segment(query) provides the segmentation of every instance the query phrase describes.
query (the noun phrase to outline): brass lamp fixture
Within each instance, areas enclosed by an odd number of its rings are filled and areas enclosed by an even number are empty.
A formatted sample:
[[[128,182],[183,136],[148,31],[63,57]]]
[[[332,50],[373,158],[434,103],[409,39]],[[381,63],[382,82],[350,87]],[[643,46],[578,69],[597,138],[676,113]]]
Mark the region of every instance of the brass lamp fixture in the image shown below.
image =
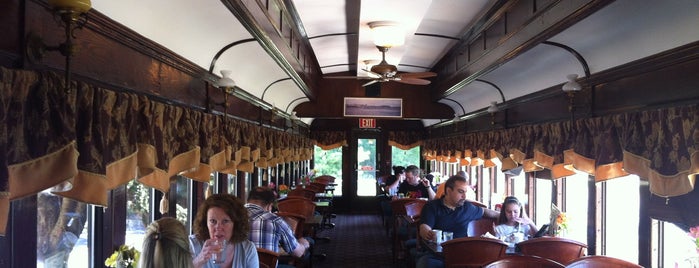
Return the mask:
[[[64,88],[68,91],[70,82],[70,66],[71,58],[77,51],[77,46],[73,43],[73,39],[75,39],[74,30],[78,29],[82,29],[87,22],[87,13],[91,8],[91,0],[49,0],[48,3],[52,10],[53,14],[61,24],[64,29],[65,35],[65,42],[54,46],[45,45],[40,37],[34,33],[29,33],[26,44],[26,54],[30,62],[42,60],[45,51],[59,51],[65,58],[65,75]]]
[[[220,70],[222,77],[218,80],[215,86],[220,89],[224,92],[224,101],[221,103],[214,103],[224,107],[224,114],[228,113],[227,112],[228,100],[228,96],[233,94],[236,85],[235,81],[231,78],[232,72],[231,70]],[[209,105],[211,104],[206,104]]]
[[[567,94],[569,102],[569,106],[568,107],[571,114],[574,110],[574,98],[576,93],[582,90],[582,86],[575,80],[579,77],[578,76],[577,74],[570,74],[566,76],[568,80],[562,87],[562,91],[563,91]]]

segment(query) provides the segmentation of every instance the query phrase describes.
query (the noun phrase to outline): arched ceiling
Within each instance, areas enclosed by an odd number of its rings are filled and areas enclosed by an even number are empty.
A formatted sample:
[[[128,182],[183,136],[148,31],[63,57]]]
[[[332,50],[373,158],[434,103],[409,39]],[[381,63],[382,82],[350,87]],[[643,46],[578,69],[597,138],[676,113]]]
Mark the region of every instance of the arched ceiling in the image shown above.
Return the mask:
[[[273,4],[291,3],[286,8],[299,19],[323,76],[337,73],[365,75],[363,60],[380,59],[381,55],[373,44],[368,24],[372,21],[385,20],[397,21],[407,28],[405,45],[392,48],[387,52],[386,60],[398,67],[399,71],[412,72],[434,71],[455,49],[459,42],[472,37],[473,30],[488,22],[487,17],[498,15],[492,12],[504,6],[531,2],[479,0],[465,1],[441,0],[415,0],[411,1],[389,0],[295,0],[289,1],[268,1]],[[691,0],[658,1],[643,0],[593,1],[564,1],[575,4],[604,2],[599,9],[545,40],[568,48],[582,56],[592,73],[598,72],[699,40],[699,1]],[[93,8],[131,29],[208,70],[215,54],[226,45],[254,37],[225,4],[228,0],[173,1],[157,0],[145,1],[124,0],[120,1],[93,1]],[[482,111],[493,101],[502,102],[499,87],[506,101],[564,83],[567,73],[584,77],[583,64],[571,53],[561,47],[537,42],[534,46],[518,50],[456,90],[435,100],[451,107],[457,115],[462,115]],[[223,69],[232,69],[238,87],[288,114],[299,104],[310,99],[258,42],[247,42],[228,49],[216,62],[213,72],[217,74]],[[426,127],[451,118],[422,120]],[[434,86],[443,77],[431,78]],[[535,19],[539,23],[546,23],[544,17]],[[308,124],[315,118],[301,118]],[[533,1],[542,5],[551,1]]]

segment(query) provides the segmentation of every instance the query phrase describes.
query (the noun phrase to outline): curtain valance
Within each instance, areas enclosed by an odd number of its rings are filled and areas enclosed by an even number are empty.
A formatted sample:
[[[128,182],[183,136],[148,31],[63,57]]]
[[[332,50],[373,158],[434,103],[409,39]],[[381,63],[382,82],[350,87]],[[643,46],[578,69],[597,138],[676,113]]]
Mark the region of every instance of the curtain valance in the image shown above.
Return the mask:
[[[315,145],[325,150],[329,150],[337,148],[342,146],[347,145],[347,140],[345,131],[311,131],[311,138],[315,143]]]
[[[696,176],[699,171],[699,105],[686,106],[636,112],[570,121],[523,126],[495,131],[469,134],[453,137],[428,140],[424,142],[424,155],[433,159],[444,160],[459,153],[465,161],[482,157],[501,162],[508,169],[521,165],[525,171],[532,171],[550,169],[555,179],[573,174],[572,168],[594,175],[597,181],[601,181],[630,174],[636,174],[649,181],[651,192],[656,195],[667,197],[683,195],[693,190]]]
[[[241,169],[239,165],[249,161],[249,167],[262,158],[267,162],[274,158],[274,163],[281,163],[293,160],[309,160],[312,156],[312,141],[308,138],[239,121],[226,116],[209,114],[201,111],[151,100],[147,96],[109,90],[81,82],[73,82],[69,90],[64,90],[62,78],[54,73],[0,68],[0,115],[4,123],[0,129],[0,170],[0,233],[4,234],[9,210],[9,201],[31,195],[50,188],[55,194],[96,205],[107,206],[108,191],[137,178],[143,184],[165,192],[169,190],[171,178],[176,175],[184,175],[197,181],[208,182],[212,171],[232,173]],[[294,158],[275,158],[272,152],[297,152]],[[242,149],[249,151],[248,157],[243,160]]]
[[[403,150],[408,150],[415,147],[420,146],[426,135],[424,131],[388,131],[388,144],[395,147],[399,148]]]

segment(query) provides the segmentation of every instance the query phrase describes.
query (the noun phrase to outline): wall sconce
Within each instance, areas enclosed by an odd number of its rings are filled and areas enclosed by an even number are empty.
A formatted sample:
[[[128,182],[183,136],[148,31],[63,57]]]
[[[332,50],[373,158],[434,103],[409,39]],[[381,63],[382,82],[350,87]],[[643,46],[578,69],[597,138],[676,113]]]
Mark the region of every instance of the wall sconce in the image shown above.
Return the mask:
[[[297,111],[292,111],[292,112],[289,118],[290,118],[290,120],[294,121],[299,120],[299,117],[297,117],[296,112]]]
[[[454,113],[454,118],[451,120],[455,123],[458,123],[461,119],[459,115],[456,113]]]
[[[373,22],[369,22],[368,24],[372,31],[374,44],[379,47],[385,47],[389,48],[391,47],[403,45],[405,41],[405,30],[399,23],[391,21],[377,21]]]
[[[86,13],[91,9],[91,0],[49,0],[48,3],[52,10],[54,17],[57,17],[63,28],[65,33],[65,42],[54,46],[45,45],[41,37],[35,34],[30,32],[27,37],[26,44],[26,54],[29,62],[40,61],[46,51],[59,51],[65,58],[65,75],[64,88],[69,91],[70,79],[70,65],[71,57],[77,52],[77,48],[73,41],[75,37],[73,32],[77,29],[82,29],[87,22],[87,17]]]
[[[562,87],[562,91],[563,91],[567,94],[569,101],[569,112],[573,113],[574,109],[574,101],[575,93],[579,91],[581,91],[582,87],[576,80],[578,76],[577,74],[570,74],[566,76],[568,80]]]
[[[492,101],[490,105],[487,109],[486,111],[491,114],[491,125],[494,126],[495,124],[495,115],[499,110],[498,106],[497,108],[497,103],[496,101]]]
[[[220,105],[224,107],[224,113],[227,113],[227,102],[228,96],[233,94],[234,89],[235,85],[235,81],[231,77],[232,71],[228,70],[221,70],[222,77],[218,80],[215,86],[220,89],[224,92],[224,101],[221,103],[214,103],[212,104]],[[211,101],[207,91],[207,110],[211,112]]]

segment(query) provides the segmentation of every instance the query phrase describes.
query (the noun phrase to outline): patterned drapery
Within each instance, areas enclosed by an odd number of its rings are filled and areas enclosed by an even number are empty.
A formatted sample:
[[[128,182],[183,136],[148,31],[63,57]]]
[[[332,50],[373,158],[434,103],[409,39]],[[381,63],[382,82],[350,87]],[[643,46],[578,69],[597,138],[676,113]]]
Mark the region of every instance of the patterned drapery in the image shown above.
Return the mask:
[[[425,138],[426,134],[424,131],[388,131],[388,142],[389,146],[393,146],[403,150],[408,150],[415,147],[420,146]]]
[[[342,146],[347,145],[347,139],[345,131],[311,131],[311,140],[315,141],[315,145],[325,150],[329,150],[337,148]]]
[[[433,157],[437,158],[452,155],[457,151],[465,151],[480,152],[484,157],[523,166],[525,171],[532,171],[550,169],[554,178],[559,178],[571,174],[572,168],[594,175],[597,182],[630,174],[636,174],[649,181],[651,193],[665,198],[687,194],[694,189],[695,178],[699,171],[699,104],[689,106],[642,111],[570,121],[524,126],[488,132],[467,134],[461,136],[428,140],[424,142],[424,150]]]
[[[308,138],[262,127],[223,116],[155,101],[143,95],[108,90],[74,80],[69,91],[64,89],[62,78],[54,73],[0,68],[0,117],[4,123],[0,129],[0,172],[0,234],[4,234],[9,210],[9,202],[50,188],[56,194],[90,204],[106,206],[109,191],[136,178],[145,185],[167,193],[173,176],[182,174],[197,181],[208,182],[211,171],[234,172],[237,167],[235,152],[245,145],[255,150],[281,150],[312,151],[313,142]],[[313,155],[303,152],[301,160],[308,160]]]

